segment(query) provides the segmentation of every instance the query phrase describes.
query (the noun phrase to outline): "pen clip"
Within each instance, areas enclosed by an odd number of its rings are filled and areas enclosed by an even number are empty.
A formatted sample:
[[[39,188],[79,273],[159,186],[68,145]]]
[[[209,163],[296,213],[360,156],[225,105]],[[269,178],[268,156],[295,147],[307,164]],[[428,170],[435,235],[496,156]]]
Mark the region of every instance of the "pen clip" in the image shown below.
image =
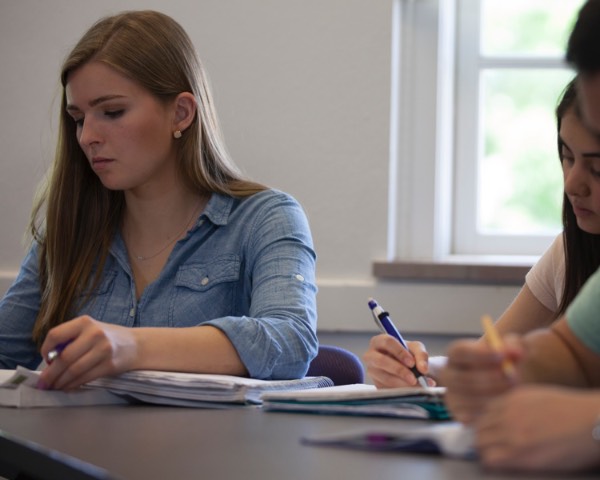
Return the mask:
[[[382,309],[378,306],[377,306],[373,308],[372,307],[371,312],[374,320],[376,324],[380,331],[384,332],[386,331],[380,319],[380,314],[375,310],[380,310],[384,313]]]

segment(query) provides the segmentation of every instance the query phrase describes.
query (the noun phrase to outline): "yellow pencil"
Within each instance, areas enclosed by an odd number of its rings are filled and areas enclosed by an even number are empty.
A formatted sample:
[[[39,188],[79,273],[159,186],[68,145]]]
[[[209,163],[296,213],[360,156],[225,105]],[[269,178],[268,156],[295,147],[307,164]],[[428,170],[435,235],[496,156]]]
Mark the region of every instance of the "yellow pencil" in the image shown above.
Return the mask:
[[[502,350],[503,344],[502,340],[496,328],[492,319],[489,315],[482,315],[481,320],[485,336],[490,345],[495,351],[499,352]],[[514,364],[509,359],[505,358],[502,363],[502,368],[507,377],[514,378],[516,374]]]

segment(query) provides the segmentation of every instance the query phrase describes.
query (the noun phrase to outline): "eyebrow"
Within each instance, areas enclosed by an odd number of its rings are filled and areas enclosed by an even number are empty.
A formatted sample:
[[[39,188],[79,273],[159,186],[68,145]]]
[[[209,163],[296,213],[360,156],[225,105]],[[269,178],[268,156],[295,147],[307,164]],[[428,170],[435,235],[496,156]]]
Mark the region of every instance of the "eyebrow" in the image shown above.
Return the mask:
[[[124,95],[118,95],[107,95],[98,97],[92,100],[87,104],[91,107],[96,106],[104,102],[116,99],[126,98]],[[66,109],[68,111],[80,111],[80,108],[75,105],[71,104],[67,104]]]
[[[593,152],[588,152],[582,153],[582,157],[587,158],[600,158],[600,151],[591,151]],[[572,152],[572,150],[570,146],[565,142],[563,138],[559,135],[559,138],[562,146],[566,148],[570,151]]]

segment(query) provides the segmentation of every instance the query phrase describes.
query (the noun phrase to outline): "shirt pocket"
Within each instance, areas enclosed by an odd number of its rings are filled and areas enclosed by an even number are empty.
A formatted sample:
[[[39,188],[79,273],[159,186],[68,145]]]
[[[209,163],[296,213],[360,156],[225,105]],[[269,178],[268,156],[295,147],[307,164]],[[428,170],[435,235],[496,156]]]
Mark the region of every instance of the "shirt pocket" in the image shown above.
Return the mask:
[[[236,310],[236,296],[240,279],[241,263],[240,258],[236,255],[224,255],[216,257],[210,261],[201,263],[187,264],[180,267],[175,277],[176,294],[174,298],[172,324],[176,326],[192,326],[209,320],[234,314]]]

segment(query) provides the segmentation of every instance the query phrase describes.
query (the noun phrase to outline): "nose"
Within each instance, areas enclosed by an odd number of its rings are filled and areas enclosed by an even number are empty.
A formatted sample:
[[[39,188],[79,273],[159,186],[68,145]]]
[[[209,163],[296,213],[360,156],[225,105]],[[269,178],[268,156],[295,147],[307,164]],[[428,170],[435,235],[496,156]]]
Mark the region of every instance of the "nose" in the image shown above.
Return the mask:
[[[575,161],[571,167],[564,172],[564,190],[567,195],[572,196],[580,196],[580,197],[588,195],[590,192],[588,181],[588,177],[590,174],[585,164],[580,161]]]
[[[96,143],[99,143],[100,139],[98,129],[91,118],[86,118],[83,122],[79,129],[79,136],[78,141],[82,147],[88,147]]]

